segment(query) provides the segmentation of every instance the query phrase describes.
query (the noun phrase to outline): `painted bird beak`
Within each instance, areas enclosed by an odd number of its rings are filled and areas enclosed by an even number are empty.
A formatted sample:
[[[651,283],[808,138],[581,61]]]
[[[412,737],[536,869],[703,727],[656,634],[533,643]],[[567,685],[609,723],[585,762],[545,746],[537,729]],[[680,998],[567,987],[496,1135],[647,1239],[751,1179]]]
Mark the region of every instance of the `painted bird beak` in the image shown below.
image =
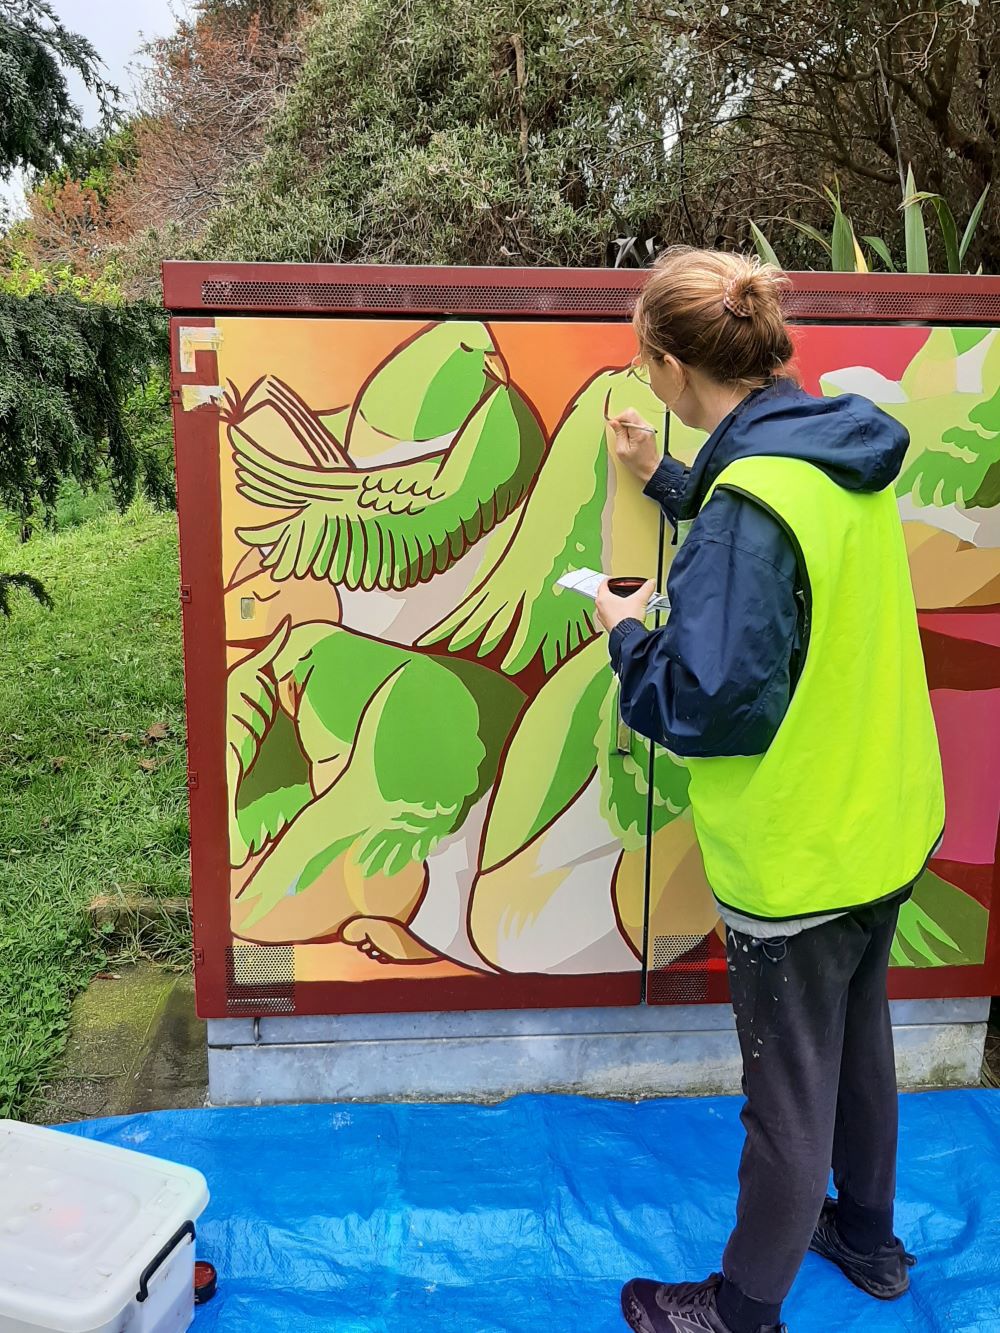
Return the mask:
[[[503,386],[508,386],[510,381],[509,370],[500,352],[492,352],[484,355],[484,367],[486,374]]]

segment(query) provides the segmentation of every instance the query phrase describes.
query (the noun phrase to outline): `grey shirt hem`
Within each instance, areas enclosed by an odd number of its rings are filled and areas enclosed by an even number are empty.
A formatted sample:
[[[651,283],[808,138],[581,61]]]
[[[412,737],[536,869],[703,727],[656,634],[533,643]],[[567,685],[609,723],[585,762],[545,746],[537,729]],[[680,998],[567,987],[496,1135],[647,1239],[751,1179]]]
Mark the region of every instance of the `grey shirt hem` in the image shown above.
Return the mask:
[[[786,939],[800,934],[805,930],[823,925],[848,914],[846,910],[823,915],[815,915],[778,921],[769,921],[745,916],[716,901],[720,916],[727,927],[735,932],[759,940]]]

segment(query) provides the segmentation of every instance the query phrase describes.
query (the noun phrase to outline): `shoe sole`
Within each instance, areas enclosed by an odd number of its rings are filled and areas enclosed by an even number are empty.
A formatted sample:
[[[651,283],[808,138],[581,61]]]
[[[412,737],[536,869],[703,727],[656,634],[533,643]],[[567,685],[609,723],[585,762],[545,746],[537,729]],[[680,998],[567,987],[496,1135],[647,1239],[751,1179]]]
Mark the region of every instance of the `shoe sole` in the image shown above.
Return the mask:
[[[843,1265],[837,1252],[831,1247],[826,1246],[821,1239],[815,1238],[809,1248],[813,1252],[834,1264],[853,1285],[874,1298],[886,1302],[896,1301],[909,1290],[910,1284],[908,1275],[902,1287],[889,1289],[873,1287],[860,1280]]]

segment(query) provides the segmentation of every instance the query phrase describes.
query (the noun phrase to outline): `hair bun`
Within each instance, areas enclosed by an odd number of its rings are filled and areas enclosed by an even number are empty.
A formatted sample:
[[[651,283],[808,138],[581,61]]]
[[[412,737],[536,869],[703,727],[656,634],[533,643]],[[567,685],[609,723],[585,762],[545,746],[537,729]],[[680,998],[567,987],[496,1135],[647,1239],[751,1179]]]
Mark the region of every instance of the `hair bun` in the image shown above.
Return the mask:
[[[758,258],[712,250],[672,247],[661,255],[639,294],[633,321],[642,353],[647,359],[671,357],[686,366],[699,369],[719,383],[752,389],[785,372],[794,354],[782,309],[781,289],[786,280],[780,269],[763,264]]]
[[[753,307],[754,281],[757,275],[753,272],[736,274],[725,285],[723,300],[724,308],[733,316],[740,319],[751,319],[753,315]]]

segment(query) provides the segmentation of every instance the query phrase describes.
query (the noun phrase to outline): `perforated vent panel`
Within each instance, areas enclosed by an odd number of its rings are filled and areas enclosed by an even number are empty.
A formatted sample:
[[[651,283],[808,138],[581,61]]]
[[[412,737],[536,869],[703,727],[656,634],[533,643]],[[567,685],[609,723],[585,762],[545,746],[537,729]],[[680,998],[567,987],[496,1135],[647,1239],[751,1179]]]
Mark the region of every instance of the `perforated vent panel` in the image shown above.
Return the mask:
[[[677,936],[657,936],[653,938],[652,966],[647,975],[647,1002],[651,1004],[689,1004],[704,1001],[707,995],[707,967],[710,957],[708,944],[704,937]]]
[[[237,944],[227,951],[227,1009],[232,1016],[291,1014],[295,1012],[294,968],[294,948],[290,946],[263,946],[248,944]]]
[[[581,285],[576,281],[527,283],[468,282],[384,280],[282,280],[263,278],[209,278],[200,284],[201,305],[206,309],[301,313],[404,314],[619,319],[629,318],[635,302],[637,273],[611,285]],[[785,297],[786,314],[792,321],[954,323],[1000,323],[1000,283],[957,281],[948,291],[934,278],[925,285],[912,278],[895,287],[878,280],[864,286],[832,274],[828,283],[814,274],[798,275]]]
[[[1000,323],[1000,291],[943,291],[933,288],[926,289],[846,291],[832,287],[808,289],[793,288],[786,293],[784,303],[787,317],[793,320],[827,320],[833,322],[883,321],[925,323]]]
[[[629,317],[636,293],[622,289],[525,286],[448,285],[416,286],[387,282],[346,283],[301,281],[291,282],[247,279],[232,281],[207,281],[202,284],[202,298],[205,306],[228,309],[295,310],[378,313],[391,312],[485,314],[533,314],[551,316]]]

